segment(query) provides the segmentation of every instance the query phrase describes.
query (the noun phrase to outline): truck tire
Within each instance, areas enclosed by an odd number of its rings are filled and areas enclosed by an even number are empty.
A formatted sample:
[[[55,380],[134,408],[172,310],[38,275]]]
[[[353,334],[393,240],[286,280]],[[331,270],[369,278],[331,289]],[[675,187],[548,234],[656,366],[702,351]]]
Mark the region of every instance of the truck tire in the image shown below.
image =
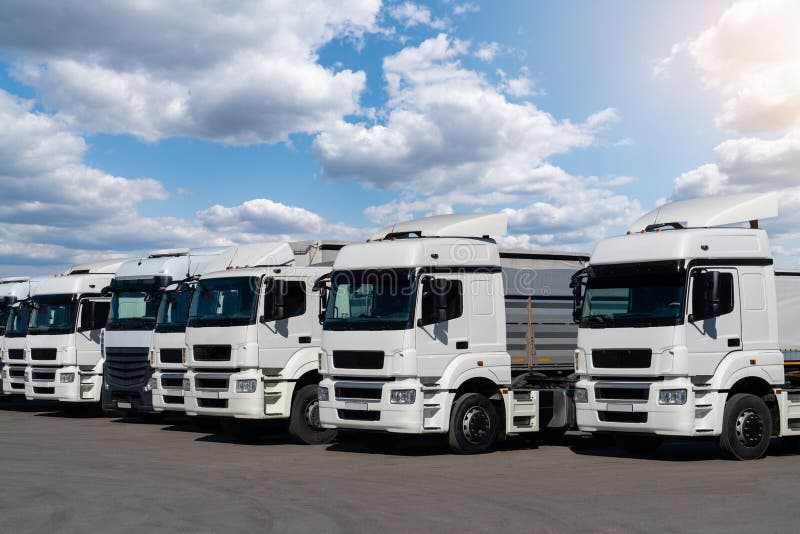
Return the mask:
[[[726,403],[723,416],[722,432],[719,438],[719,447],[724,457],[734,460],[750,460],[762,458],[766,453],[771,441],[772,433],[772,423],[770,411],[763,399],[751,394],[739,393],[730,397]]]
[[[655,435],[641,435],[615,434],[614,437],[616,443],[627,452],[635,456],[645,456],[654,453],[660,446],[663,442],[663,437]]]
[[[336,429],[325,429],[320,426],[319,417],[318,386],[314,384],[310,384],[303,387],[296,393],[292,402],[288,431],[293,440],[299,443],[312,445],[330,443],[336,436]]]
[[[454,452],[460,454],[480,454],[490,451],[495,444],[498,432],[498,425],[499,419],[493,403],[484,395],[476,393],[467,393],[458,398],[453,405],[451,412],[449,433],[448,437],[450,449]]]

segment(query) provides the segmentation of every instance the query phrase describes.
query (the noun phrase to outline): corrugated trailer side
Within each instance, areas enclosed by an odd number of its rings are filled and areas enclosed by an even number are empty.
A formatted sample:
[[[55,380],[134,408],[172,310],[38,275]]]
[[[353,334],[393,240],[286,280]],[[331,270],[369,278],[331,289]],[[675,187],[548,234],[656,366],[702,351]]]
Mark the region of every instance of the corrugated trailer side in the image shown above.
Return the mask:
[[[777,304],[779,336],[779,349],[783,352],[788,371],[800,371],[800,270],[782,270],[776,272],[776,282]]]

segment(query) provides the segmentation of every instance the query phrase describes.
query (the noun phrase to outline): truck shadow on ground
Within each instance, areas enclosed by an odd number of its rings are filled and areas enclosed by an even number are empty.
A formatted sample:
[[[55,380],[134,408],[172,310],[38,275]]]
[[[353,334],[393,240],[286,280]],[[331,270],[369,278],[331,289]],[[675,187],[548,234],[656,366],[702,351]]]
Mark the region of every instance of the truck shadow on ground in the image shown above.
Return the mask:
[[[2,401],[0,401],[0,411],[8,411],[25,412],[29,413],[34,412],[55,411],[59,410],[59,406],[57,402],[53,401],[29,401],[22,397],[18,398],[14,397],[10,398],[6,397],[2,397]]]
[[[639,454],[630,452],[619,446],[611,439],[596,438],[589,435],[571,434],[564,437],[558,446],[567,446],[573,453],[584,456],[592,456],[610,458],[631,458],[649,461],[659,462],[726,461],[721,455],[716,442],[710,439],[680,440],[667,440],[653,452]],[[787,456],[800,454],[800,448],[789,442],[775,438],[768,449],[767,456]]]

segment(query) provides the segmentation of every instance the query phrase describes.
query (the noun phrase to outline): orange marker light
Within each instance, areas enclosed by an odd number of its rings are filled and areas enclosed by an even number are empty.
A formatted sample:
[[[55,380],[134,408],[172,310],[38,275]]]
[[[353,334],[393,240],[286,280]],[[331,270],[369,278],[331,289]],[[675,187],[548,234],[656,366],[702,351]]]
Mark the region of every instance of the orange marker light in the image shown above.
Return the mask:
[[[484,366],[484,362],[482,361],[477,361],[477,365],[480,367]]]

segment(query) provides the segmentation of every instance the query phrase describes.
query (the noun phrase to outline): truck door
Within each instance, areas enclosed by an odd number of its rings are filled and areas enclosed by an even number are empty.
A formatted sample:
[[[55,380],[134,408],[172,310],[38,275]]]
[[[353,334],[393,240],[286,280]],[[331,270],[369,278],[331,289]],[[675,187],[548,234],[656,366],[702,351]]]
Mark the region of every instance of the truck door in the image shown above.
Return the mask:
[[[731,352],[742,350],[741,329],[741,319],[737,270],[729,268],[715,268],[696,268],[691,271],[688,297],[687,334],[687,346],[689,354],[689,373],[694,376],[710,376],[724,357]],[[715,311],[708,310],[709,300],[718,300]],[[717,287],[716,296],[710,293],[715,278]]]
[[[308,294],[312,288],[303,280],[267,279],[264,284],[265,290],[262,296],[258,326],[259,366],[268,370],[268,374],[277,374],[286,364],[291,356],[301,348],[312,346],[313,342],[319,343],[319,339],[312,339],[312,326],[311,319],[317,320],[315,313],[316,306],[311,306]]]
[[[94,366],[101,361],[101,336],[107,322],[110,306],[110,299],[93,297],[81,299],[76,340],[77,364],[81,366]]]
[[[416,348],[419,374],[423,377],[439,377],[451,359],[458,354],[470,352],[469,341],[469,324],[468,307],[464,300],[469,298],[467,281],[460,274],[437,274],[432,276],[422,275],[419,285],[415,326]]]

